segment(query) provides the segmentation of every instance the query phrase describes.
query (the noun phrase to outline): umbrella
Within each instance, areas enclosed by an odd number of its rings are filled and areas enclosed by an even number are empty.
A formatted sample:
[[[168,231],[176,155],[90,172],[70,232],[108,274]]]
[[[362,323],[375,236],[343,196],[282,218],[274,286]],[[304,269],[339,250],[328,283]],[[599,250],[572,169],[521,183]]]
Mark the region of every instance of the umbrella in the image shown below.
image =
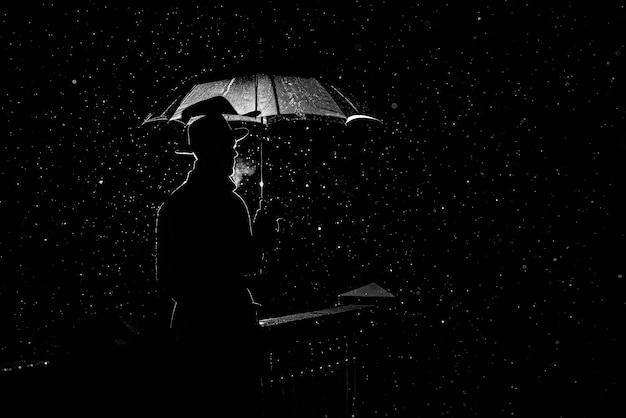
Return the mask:
[[[345,95],[332,85],[321,83],[317,78],[258,74],[254,74],[209,82],[193,84],[190,89],[178,97],[165,108],[151,114],[144,120],[143,124],[161,121],[174,121],[181,122],[182,111],[187,107],[197,102],[221,95],[230,101],[238,115],[224,115],[227,120],[268,125],[285,120],[322,120],[348,123],[356,119],[379,120],[374,117],[362,114],[358,109]]]
[[[363,114],[359,110],[344,94],[332,85],[320,82],[317,78],[261,74],[252,74],[214,81],[195,83],[164,108],[149,114],[142,123],[146,124],[156,122],[177,122],[184,124],[181,118],[183,110],[196,103],[217,96],[223,96],[231,103],[237,114],[223,114],[227,121],[245,123],[260,124],[266,127],[281,121],[300,121],[317,120],[325,122],[335,122],[347,124],[355,120],[368,120],[380,122],[377,118]],[[261,140],[260,155],[259,210],[263,200],[263,140]]]

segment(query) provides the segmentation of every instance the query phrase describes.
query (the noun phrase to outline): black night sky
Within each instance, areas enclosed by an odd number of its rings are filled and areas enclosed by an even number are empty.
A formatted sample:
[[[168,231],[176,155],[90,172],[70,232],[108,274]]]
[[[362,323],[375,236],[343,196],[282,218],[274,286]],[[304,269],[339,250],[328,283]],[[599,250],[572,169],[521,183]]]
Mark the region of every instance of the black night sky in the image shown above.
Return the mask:
[[[140,126],[148,113],[172,100],[179,89],[196,79],[220,79],[239,74],[266,73],[314,76],[339,88],[368,113],[384,120],[384,125],[282,127],[272,132],[266,170],[267,191],[276,214],[290,220],[279,247],[267,256],[267,269],[256,290],[267,316],[331,306],[339,293],[374,281],[399,297],[396,326],[407,342],[396,354],[415,366],[398,403],[388,417],[410,410],[417,416],[595,416],[599,409],[620,408],[624,374],[624,280],[626,164],[625,6],[619,2],[588,2],[570,6],[512,0],[449,3],[440,1],[380,1],[312,2],[260,2],[254,6],[205,2],[170,2],[167,6],[138,2],[112,6],[90,1],[74,7],[58,1],[2,8],[0,31],[2,141],[0,145],[0,360],[8,362],[45,356],[45,336],[99,331],[100,318],[122,316],[142,319],[158,316],[163,302],[154,275],[155,213],[166,196],[183,180],[191,162],[172,153],[183,133],[161,125]],[[252,202],[254,181],[250,179],[240,189]]]

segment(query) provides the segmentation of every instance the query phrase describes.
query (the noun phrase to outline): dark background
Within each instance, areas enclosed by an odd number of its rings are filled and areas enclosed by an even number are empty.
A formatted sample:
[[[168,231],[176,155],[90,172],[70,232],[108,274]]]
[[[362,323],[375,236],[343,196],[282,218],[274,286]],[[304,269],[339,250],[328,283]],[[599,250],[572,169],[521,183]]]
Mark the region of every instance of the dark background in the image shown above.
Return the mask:
[[[268,196],[274,198],[274,211],[292,222],[268,258],[265,276],[255,290],[267,316],[332,306],[338,293],[375,281],[402,299],[397,311],[398,332],[411,336],[402,353],[419,365],[420,375],[405,376],[399,411],[414,407],[420,416],[517,415],[530,411],[543,416],[593,416],[601,409],[619,408],[624,368],[624,234],[626,140],[624,67],[626,10],[618,1],[562,6],[516,1],[487,1],[448,5],[438,2],[269,2],[254,7],[196,2],[157,6],[150,3],[108,6],[92,2],[72,6],[54,2],[2,7],[0,33],[2,140],[0,144],[0,320],[2,327],[2,360],[35,359],[43,353],[36,342],[43,336],[99,331],[100,317],[157,317],[164,302],[154,278],[154,232],[156,212],[164,197],[183,180],[190,162],[172,154],[180,134],[160,125],[139,126],[150,111],[172,99],[178,89],[197,77],[215,79],[256,72],[314,76],[337,86],[369,113],[384,120],[384,126],[282,127],[272,133],[266,179]],[[252,179],[241,187],[248,200],[254,196]]]

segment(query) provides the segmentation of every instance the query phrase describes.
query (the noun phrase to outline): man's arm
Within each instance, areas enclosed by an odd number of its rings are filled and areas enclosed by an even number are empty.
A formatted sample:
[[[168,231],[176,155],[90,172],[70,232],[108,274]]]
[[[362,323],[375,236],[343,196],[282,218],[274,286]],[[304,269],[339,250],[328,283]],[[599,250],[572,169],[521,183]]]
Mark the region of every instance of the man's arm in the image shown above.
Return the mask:
[[[265,209],[261,209],[256,212],[252,223],[253,235],[252,239],[254,248],[258,255],[258,259],[262,262],[265,254],[268,250],[275,248],[278,244],[279,220],[273,216]]]

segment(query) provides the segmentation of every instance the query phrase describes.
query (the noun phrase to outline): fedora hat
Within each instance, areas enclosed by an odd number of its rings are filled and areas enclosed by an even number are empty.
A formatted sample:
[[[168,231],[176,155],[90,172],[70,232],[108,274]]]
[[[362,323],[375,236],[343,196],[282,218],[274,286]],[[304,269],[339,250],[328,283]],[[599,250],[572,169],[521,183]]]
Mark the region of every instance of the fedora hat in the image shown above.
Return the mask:
[[[249,130],[245,128],[237,128],[233,129],[223,116],[225,114],[238,114],[228,100],[222,96],[218,96],[197,102],[189,106],[182,111],[180,120],[184,123],[188,131],[186,147],[180,147],[176,152],[180,154],[189,154],[194,146],[193,141],[208,140],[202,133],[208,134],[214,139],[228,140],[230,142],[238,142],[248,135]],[[213,144],[200,144],[196,143],[195,146],[210,146]]]
[[[210,114],[197,115],[198,117],[193,119],[190,123],[187,124],[189,140],[192,141],[199,135],[194,132],[202,132],[206,133],[211,137],[216,139],[224,139],[237,142],[243,139],[249,134],[249,130],[246,128],[237,128],[233,129],[223,116],[221,113],[208,113]]]
[[[223,96],[216,96],[198,101],[186,107],[181,114],[181,122],[188,123],[190,118],[194,116],[203,115],[212,113],[225,114],[237,114],[237,112],[229,101]]]

